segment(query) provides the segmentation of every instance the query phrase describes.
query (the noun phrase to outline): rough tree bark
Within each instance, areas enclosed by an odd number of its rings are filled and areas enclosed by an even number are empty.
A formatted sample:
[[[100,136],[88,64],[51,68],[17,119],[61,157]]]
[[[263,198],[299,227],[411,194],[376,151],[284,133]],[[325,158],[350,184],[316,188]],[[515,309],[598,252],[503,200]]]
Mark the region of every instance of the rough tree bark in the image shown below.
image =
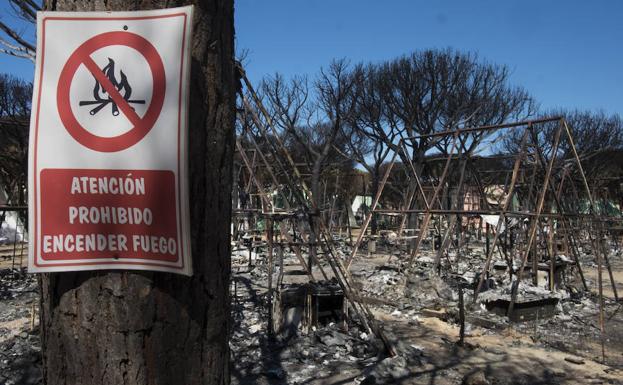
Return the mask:
[[[88,11],[153,9],[196,4],[193,25],[190,121],[190,184],[192,243],[194,277],[162,273],[121,271],[46,274],[41,277],[41,324],[43,347],[44,377],[47,384],[130,385],[153,384],[229,384],[228,349],[229,302],[228,290],[230,269],[229,231],[231,212],[231,191],[235,106],[233,0],[47,0],[46,9],[62,11]]]

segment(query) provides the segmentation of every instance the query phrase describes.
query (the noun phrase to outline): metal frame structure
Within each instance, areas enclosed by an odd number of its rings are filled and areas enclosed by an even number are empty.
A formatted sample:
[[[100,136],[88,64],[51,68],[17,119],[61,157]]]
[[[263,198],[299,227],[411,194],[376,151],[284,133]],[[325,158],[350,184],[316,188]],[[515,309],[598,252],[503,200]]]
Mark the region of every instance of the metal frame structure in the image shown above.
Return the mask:
[[[239,111],[239,122],[251,122],[237,138],[236,145],[240,168],[246,170],[246,192],[253,190],[261,207],[236,209],[235,214],[263,218],[267,224],[265,234],[269,274],[269,293],[277,290],[283,278],[283,249],[291,248],[311,282],[317,282],[310,265],[316,266],[324,280],[335,278],[363,325],[383,339],[391,353],[392,347],[383,336],[382,330],[353,284],[350,267],[359,254],[364,240],[378,237],[367,233],[374,216],[390,215],[399,219],[397,237],[411,242],[406,258],[400,264],[408,275],[413,272],[415,260],[421,253],[435,222],[440,224],[434,229],[440,242],[434,260],[435,271],[441,272],[443,256],[450,267],[459,260],[461,246],[466,233],[461,228],[469,219],[483,215],[498,216],[495,226],[486,225],[486,248],[472,300],[476,301],[491,267],[496,252],[508,262],[511,282],[511,298],[507,311],[509,317],[513,314],[519,287],[529,269],[533,284],[538,284],[538,270],[548,270],[549,291],[555,291],[554,278],[557,267],[557,247],[559,243],[572,256],[584,289],[588,289],[580,259],[579,246],[588,243],[595,256],[598,276],[600,332],[604,335],[603,265],[607,268],[616,301],[618,296],[604,238],[610,233],[609,226],[613,223],[621,226],[621,219],[606,217],[600,214],[577,151],[570,127],[562,117],[556,117],[477,127],[465,127],[401,139],[392,145],[392,154],[349,256],[344,259],[339,257],[331,230],[314,201],[301,171],[278,134],[269,114],[247,78],[243,69],[238,67],[246,92],[240,95],[242,107]],[[392,172],[399,163],[407,174],[406,192],[400,209],[380,208]],[[435,175],[430,172],[424,177],[421,159],[409,152],[409,143],[420,140],[445,144],[445,153],[424,157],[424,165],[438,164]],[[487,142],[482,138],[494,138],[495,143],[508,136],[512,131],[517,139],[514,154],[477,156]],[[475,163],[479,158],[512,160],[512,169],[480,171]],[[538,130],[544,124],[557,125],[548,143],[539,143]],[[477,192],[479,207],[464,207],[462,198],[467,188]],[[274,248],[278,248],[280,271],[277,288],[273,288]],[[501,190],[500,199],[494,204],[487,199],[487,190],[490,186]],[[272,193],[276,189],[284,205],[280,209],[274,204]],[[577,203],[583,199],[588,203],[588,213],[580,210]],[[457,257],[454,262],[448,257],[448,249],[457,248]],[[523,224],[510,231],[510,220]],[[562,152],[560,143],[565,143],[571,154]],[[494,176],[495,183],[487,182],[486,172]],[[288,189],[288,195],[276,188],[283,185]],[[415,224],[411,230],[406,228],[409,221]],[[334,201],[330,210],[330,218],[334,215]],[[406,231],[413,231],[414,235],[403,236]],[[304,249],[310,257],[306,263]],[[479,233],[482,229],[482,219],[479,224]]]
[[[607,233],[605,223],[614,221],[620,224],[620,218],[605,218],[599,214],[569,127],[561,116],[543,119],[479,127],[462,128],[402,139],[394,146],[395,150],[389,163],[346,265],[350,267],[357,256],[373,217],[377,215],[401,215],[402,219],[397,236],[402,237],[408,216],[417,216],[419,220],[416,235],[404,237],[414,239],[405,268],[408,273],[412,270],[414,261],[421,251],[423,243],[428,238],[432,218],[445,217],[447,225],[435,256],[435,267],[439,270],[442,256],[450,246],[455,229],[459,247],[462,234],[459,228],[464,218],[484,214],[498,216],[491,243],[487,232],[486,256],[472,301],[477,300],[496,250],[502,254],[505,245],[501,244],[501,236],[509,218],[519,218],[529,223],[521,247],[516,248],[516,256],[510,251],[510,274],[513,279],[512,262],[518,259],[520,264],[512,283],[512,293],[507,315],[511,317],[517,298],[517,287],[524,277],[527,261],[532,260],[531,270],[534,285],[538,283],[538,263],[537,240],[540,235],[544,242],[545,256],[549,261],[549,290],[554,291],[554,273],[556,261],[555,237],[561,238],[573,255],[583,286],[587,288],[579,256],[577,237],[573,230],[580,228],[585,229],[586,237],[595,255],[598,272],[600,327],[603,337],[604,327],[602,272],[604,262],[608,271],[615,298],[618,302],[618,295],[604,240]],[[503,136],[502,130],[520,130],[516,138],[520,137],[519,151],[511,157],[515,161],[503,188],[502,200],[495,208],[488,203],[479,171],[468,167],[478,146],[468,151],[464,145],[471,133]],[[433,192],[426,194],[420,170],[414,163],[406,145],[407,140],[419,140],[424,139],[445,139],[450,148],[445,157],[435,157],[443,162],[443,168],[436,181],[430,183]],[[379,209],[382,196],[393,168],[399,159],[408,163],[406,169],[409,174],[409,190],[402,209]],[[463,209],[459,198],[468,178],[468,173],[480,191],[484,209]],[[538,126],[547,123],[558,123],[547,155],[538,140],[536,133]],[[440,196],[443,189],[447,189],[450,185],[455,186],[456,196],[449,209],[443,206]],[[578,212],[568,200],[573,200],[577,203],[581,198],[589,202],[589,213]],[[566,140],[572,156],[565,159],[559,151],[561,140]],[[525,202],[523,210],[513,210],[510,205],[514,197],[521,197],[520,201]],[[459,172],[454,172],[455,180],[450,179],[452,163],[458,164]],[[580,181],[581,192],[575,185],[572,174]],[[520,175],[522,180],[529,180],[527,186],[518,182]]]

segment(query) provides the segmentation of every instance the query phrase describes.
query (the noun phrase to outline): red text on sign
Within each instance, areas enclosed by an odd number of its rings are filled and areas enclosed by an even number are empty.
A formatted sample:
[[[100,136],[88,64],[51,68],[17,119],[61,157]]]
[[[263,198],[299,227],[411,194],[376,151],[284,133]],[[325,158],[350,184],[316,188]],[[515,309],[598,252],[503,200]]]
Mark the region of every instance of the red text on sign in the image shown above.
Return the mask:
[[[76,169],[43,169],[40,176],[42,201],[41,210],[41,258],[49,261],[111,258],[116,259],[138,259],[169,262],[177,262],[179,258],[179,244],[176,213],[175,176],[172,171],[152,170],[98,170]]]

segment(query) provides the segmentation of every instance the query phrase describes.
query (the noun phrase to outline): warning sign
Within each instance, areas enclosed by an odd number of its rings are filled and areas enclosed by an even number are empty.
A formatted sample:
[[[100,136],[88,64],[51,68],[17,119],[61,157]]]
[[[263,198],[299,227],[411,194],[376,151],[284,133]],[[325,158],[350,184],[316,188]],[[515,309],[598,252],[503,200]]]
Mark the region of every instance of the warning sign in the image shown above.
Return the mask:
[[[191,34],[192,6],[158,11],[106,13],[80,13],[40,12],[37,19],[38,41],[30,136],[29,193],[29,272],[41,272],[102,269],[129,269],[152,270],[191,274],[189,215],[187,181],[187,111],[189,83],[189,45]]]

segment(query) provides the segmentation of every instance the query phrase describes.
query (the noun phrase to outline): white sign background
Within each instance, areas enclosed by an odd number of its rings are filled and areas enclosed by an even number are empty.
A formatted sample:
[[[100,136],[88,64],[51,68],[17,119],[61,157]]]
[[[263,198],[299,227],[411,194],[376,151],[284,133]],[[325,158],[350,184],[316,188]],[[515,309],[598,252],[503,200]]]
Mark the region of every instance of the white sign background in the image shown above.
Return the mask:
[[[30,131],[29,156],[29,272],[110,269],[133,269],[167,271],[191,275],[190,238],[187,180],[187,109],[190,61],[189,46],[191,38],[192,6],[163,10],[132,12],[39,12],[37,16],[37,56]],[[47,197],[40,195],[40,173],[41,169],[165,170],[175,173],[176,186],[178,239],[180,243],[178,260],[173,263],[152,263],[145,259],[91,258],[86,254],[82,260],[50,261],[41,259],[41,201]],[[139,142],[124,150],[113,152],[99,152],[86,147],[74,139],[65,128],[58,111],[57,94],[59,76],[68,59],[81,44],[95,36],[112,31],[126,31],[143,37],[155,47],[164,65],[166,88],[162,110],[153,127]],[[110,104],[93,116],[88,113],[94,106],[78,106],[78,101],[92,99],[95,80],[85,66],[81,65],[73,77],[70,89],[70,105],[77,120],[93,134],[104,137],[116,136],[130,129],[131,125],[121,110],[117,116],[112,116]],[[101,70],[113,56],[116,64],[115,77],[119,78],[122,69],[132,85],[132,99],[144,99],[145,105],[131,104],[141,118],[150,104],[153,84],[150,68],[142,54],[131,47],[112,45],[97,50],[90,55]]]

